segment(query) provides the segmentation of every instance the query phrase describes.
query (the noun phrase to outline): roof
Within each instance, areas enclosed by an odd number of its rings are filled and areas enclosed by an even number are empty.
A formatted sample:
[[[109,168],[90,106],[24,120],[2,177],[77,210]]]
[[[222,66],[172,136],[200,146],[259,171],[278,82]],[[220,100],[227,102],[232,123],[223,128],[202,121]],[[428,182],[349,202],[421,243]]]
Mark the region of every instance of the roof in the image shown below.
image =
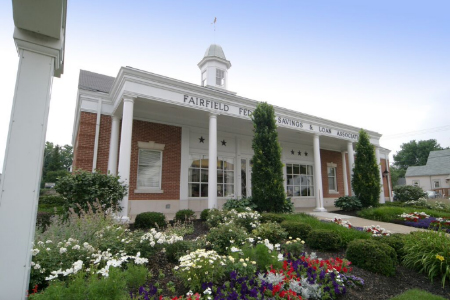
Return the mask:
[[[226,60],[226,59],[225,55],[221,46],[216,44],[211,44],[206,51],[204,57],[218,57],[222,59]]]
[[[108,76],[84,70],[80,70],[79,83],[79,89],[109,93],[112,87],[115,77]]]
[[[446,149],[448,150],[431,151],[428,158],[426,166],[416,166],[408,167],[405,177],[421,176],[444,175],[450,174],[450,149]]]

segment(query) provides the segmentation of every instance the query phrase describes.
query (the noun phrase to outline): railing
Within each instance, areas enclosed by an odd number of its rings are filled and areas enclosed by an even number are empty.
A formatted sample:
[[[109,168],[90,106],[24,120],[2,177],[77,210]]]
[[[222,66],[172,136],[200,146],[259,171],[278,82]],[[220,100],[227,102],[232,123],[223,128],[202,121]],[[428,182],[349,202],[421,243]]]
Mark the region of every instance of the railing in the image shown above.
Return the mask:
[[[437,198],[449,198],[450,196],[450,188],[436,188],[438,189],[433,189],[433,191],[434,191],[438,194]]]

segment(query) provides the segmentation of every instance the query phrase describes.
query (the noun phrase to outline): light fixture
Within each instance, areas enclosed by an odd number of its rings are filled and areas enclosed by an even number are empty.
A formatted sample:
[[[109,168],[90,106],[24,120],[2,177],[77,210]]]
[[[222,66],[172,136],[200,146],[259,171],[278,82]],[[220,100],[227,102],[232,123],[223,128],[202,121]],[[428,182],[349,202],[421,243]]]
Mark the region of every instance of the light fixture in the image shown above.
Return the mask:
[[[387,168],[383,173],[383,177],[386,177],[387,178],[389,174],[389,171],[388,173]]]

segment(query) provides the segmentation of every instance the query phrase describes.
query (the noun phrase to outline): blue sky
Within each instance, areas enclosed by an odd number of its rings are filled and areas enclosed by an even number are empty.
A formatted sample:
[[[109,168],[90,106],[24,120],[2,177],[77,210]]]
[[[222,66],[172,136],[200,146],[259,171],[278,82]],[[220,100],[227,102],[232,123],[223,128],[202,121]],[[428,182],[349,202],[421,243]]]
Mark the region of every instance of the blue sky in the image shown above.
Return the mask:
[[[120,66],[130,66],[193,83],[199,83],[200,75],[197,65],[209,44],[220,43],[233,66],[229,72],[229,89],[242,96],[382,133],[382,146],[391,149],[393,154],[400,149],[400,145],[413,139],[420,140],[435,138],[443,146],[450,146],[450,20],[448,16],[450,1],[211,1],[69,1],[68,11],[65,73],[54,81],[47,140],[60,144],[71,144],[71,139],[79,70],[84,69],[116,77]],[[0,104],[0,169],[2,166],[18,62],[18,58],[12,37],[13,27],[11,1],[1,1],[0,6],[0,38],[2,97]],[[403,134],[431,128],[420,135]],[[217,17],[215,34],[211,23]]]

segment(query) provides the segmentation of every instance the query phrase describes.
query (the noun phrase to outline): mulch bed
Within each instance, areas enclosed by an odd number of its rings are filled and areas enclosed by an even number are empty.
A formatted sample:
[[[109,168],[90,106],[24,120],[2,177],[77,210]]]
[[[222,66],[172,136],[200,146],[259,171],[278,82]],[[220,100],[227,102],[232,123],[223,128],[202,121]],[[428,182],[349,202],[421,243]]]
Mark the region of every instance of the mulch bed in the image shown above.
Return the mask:
[[[354,266],[351,274],[363,278],[365,282],[365,286],[348,289],[346,295],[337,299],[346,300],[380,300],[389,299],[406,291],[415,288],[427,291],[435,295],[441,296],[450,300],[450,285],[448,284],[443,288],[439,280],[436,280],[432,283],[428,277],[413,270],[408,269],[402,266],[398,266],[394,277],[388,277],[370,272]],[[176,264],[168,263],[164,255],[159,255],[150,262],[150,267],[154,275],[158,275],[160,271],[164,273],[164,278],[158,279],[160,287],[164,289],[164,294],[174,296],[172,292],[165,290],[165,284],[171,281],[175,284],[178,295],[186,294],[188,291],[174,275],[172,271]],[[194,233],[185,237],[185,239],[194,239],[197,237],[208,233],[208,227],[202,222],[197,219],[194,223]],[[315,251],[306,246],[305,249],[308,253],[315,252],[320,258],[327,259],[331,257],[336,257],[345,258],[345,251],[333,252],[325,252]]]

